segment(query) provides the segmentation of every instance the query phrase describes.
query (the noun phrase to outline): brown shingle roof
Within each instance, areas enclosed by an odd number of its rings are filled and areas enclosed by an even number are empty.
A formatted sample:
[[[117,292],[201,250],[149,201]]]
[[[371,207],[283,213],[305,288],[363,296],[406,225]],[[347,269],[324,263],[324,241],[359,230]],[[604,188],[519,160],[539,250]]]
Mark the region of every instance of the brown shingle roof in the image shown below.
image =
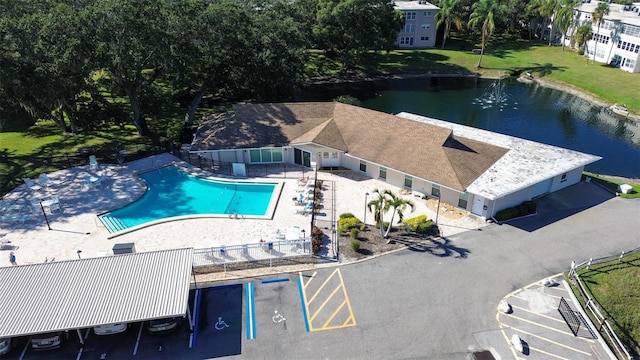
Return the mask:
[[[348,152],[349,155],[462,191],[502,156],[508,149],[469,139],[454,137],[450,129],[403,118],[377,111],[340,103],[315,102],[311,103],[249,104],[234,105],[234,114],[219,115],[201,126],[192,145],[192,151],[197,151],[239,148],[255,148],[269,146],[283,146],[292,144],[313,143]]]

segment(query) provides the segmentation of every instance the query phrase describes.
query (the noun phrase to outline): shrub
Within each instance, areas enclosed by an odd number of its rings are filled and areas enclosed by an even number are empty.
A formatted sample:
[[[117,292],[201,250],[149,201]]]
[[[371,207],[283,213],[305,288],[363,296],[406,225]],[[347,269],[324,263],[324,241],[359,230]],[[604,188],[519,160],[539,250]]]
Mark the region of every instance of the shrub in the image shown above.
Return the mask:
[[[422,234],[427,232],[432,227],[433,223],[431,220],[428,220],[426,215],[420,215],[415,217],[407,219],[402,223],[411,231]]]
[[[349,217],[351,218],[342,218],[338,220],[338,232],[342,234],[349,232],[351,229],[360,227],[361,223],[362,222],[358,219],[354,217]]]
[[[348,218],[353,218],[356,216],[351,213],[342,213],[341,215],[340,213],[339,219]]]
[[[360,232],[360,229],[358,228],[351,228],[350,233],[350,237],[353,239],[357,239]]]
[[[389,224],[389,222],[385,221],[384,223],[384,227],[385,229],[388,228]],[[380,227],[380,226],[379,222],[376,222],[376,228],[379,229]]]
[[[516,208],[518,212],[518,216],[524,216],[529,214],[529,210],[526,206],[522,205],[518,205],[514,208]]]
[[[521,204],[514,207],[507,208],[502,210],[498,211],[494,217],[498,221],[503,221],[518,217],[527,215],[535,213],[537,206],[535,202],[531,201],[526,201]]]
[[[322,230],[316,226],[315,225],[312,229],[312,247],[313,253],[314,255],[318,255],[321,249],[322,243],[324,236],[324,234]]]
[[[361,246],[361,245],[360,241],[356,239],[352,239],[350,243],[350,246],[353,251],[358,252]]]
[[[537,204],[533,201],[526,201],[521,204],[525,206],[528,208],[529,212],[529,214],[531,214],[535,213],[537,208]]]

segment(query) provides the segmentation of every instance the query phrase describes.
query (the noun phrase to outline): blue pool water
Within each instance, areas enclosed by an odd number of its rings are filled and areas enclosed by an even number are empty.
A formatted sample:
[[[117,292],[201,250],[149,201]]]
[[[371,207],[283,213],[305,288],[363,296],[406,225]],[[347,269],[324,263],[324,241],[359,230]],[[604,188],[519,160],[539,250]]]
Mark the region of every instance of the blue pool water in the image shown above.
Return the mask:
[[[147,190],[144,195],[134,202],[126,206],[98,216],[107,229],[111,232],[119,231],[149,222],[178,216],[206,214],[216,215],[237,214],[241,216],[265,216],[277,184],[269,183],[255,183],[207,180],[189,174],[172,165],[138,175],[146,182]]]

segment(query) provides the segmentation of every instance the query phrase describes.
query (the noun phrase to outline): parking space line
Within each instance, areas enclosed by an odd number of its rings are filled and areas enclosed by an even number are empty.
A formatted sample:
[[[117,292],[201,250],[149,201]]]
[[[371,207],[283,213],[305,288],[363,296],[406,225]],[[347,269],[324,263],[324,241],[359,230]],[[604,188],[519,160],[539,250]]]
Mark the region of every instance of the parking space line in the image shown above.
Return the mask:
[[[139,331],[134,348],[133,355],[135,356],[137,353],[143,328],[143,322],[142,324],[141,322]]]
[[[255,296],[254,285],[251,281],[245,285],[246,303],[246,339],[249,340],[255,339],[257,334],[255,318],[256,318],[255,309]]]
[[[523,334],[525,334],[529,336],[534,337],[552,344],[586,355],[592,356],[592,354],[588,352],[583,351],[556,341],[554,341],[536,334],[523,330],[522,329],[505,325],[506,327]]]
[[[308,303],[312,303],[314,301],[315,297],[321,293],[321,291],[326,285],[333,277],[338,269],[336,269],[323,283],[316,291],[314,295],[310,298],[312,299],[308,299]]]
[[[340,289],[342,285],[343,284],[341,284],[332,291],[329,296],[327,296],[325,300],[319,307],[311,318],[310,319],[312,323],[314,319],[315,319],[317,315],[321,313],[323,309],[326,305]],[[311,303],[315,297],[319,292],[316,292],[316,293],[313,298],[308,302]]]
[[[571,358],[567,358],[551,353],[548,352],[534,347],[529,346],[529,350],[531,351],[535,351],[552,357],[563,360],[571,360]]]
[[[528,309],[524,308],[511,304],[512,308],[521,310],[522,311],[551,320],[564,324],[565,323],[564,320],[552,317],[551,316],[535,312]]]
[[[313,273],[310,277],[306,284],[305,285],[303,281],[304,287],[302,288],[305,288],[306,290],[306,288],[311,282],[315,277],[317,275],[317,271]],[[302,277],[302,273],[300,273],[301,278]]]
[[[299,291],[301,302],[301,308],[302,308],[305,327],[306,332],[310,332],[310,328],[308,316],[308,304],[306,300],[306,294],[304,290],[305,286],[304,282],[302,279],[302,272],[299,273],[298,283]],[[313,279],[313,275],[314,277],[316,273],[315,272],[312,276]]]
[[[346,288],[340,269],[338,268],[331,273],[317,289],[314,289],[313,295],[309,298],[306,290],[311,280],[305,284],[302,278],[302,273],[300,273],[299,282],[301,302],[303,302],[302,307],[304,314],[306,330],[311,331],[330,330],[353,326],[357,324],[355,319]],[[342,294],[343,299],[335,299],[342,301],[338,304],[332,305],[336,308],[328,315],[328,319],[324,319],[323,325],[314,328],[313,321],[317,319],[319,315],[327,313],[329,305],[338,294]],[[346,318],[341,324],[335,325],[331,325],[332,321],[336,320],[338,314],[347,310],[349,314],[345,314]],[[315,307],[313,313],[310,310],[310,305],[320,296],[324,296],[324,301],[319,306]],[[335,280],[340,281],[332,291],[328,286],[329,282]],[[318,273],[313,273],[312,280],[316,275]],[[331,293],[326,294],[329,290]]]
[[[579,337],[575,337],[572,333],[558,329],[529,320],[524,318],[512,315],[506,315],[509,317],[525,322],[541,327],[572,337],[573,337],[589,342],[593,343],[595,341],[593,340]]]

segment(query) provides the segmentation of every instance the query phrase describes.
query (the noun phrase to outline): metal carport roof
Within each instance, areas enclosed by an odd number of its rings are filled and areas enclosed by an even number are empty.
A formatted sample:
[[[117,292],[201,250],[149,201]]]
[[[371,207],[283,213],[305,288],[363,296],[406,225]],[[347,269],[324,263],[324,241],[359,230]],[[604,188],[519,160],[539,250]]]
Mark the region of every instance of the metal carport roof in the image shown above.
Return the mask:
[[[175,316],[185,316],[189,293],[193,248],[126,254],[102,257],[24,265],[0,268],[0,283],[2,287],[0,294],[0,337],[5,337],[90,327],[103,324],[141,321],[151,319]]]

